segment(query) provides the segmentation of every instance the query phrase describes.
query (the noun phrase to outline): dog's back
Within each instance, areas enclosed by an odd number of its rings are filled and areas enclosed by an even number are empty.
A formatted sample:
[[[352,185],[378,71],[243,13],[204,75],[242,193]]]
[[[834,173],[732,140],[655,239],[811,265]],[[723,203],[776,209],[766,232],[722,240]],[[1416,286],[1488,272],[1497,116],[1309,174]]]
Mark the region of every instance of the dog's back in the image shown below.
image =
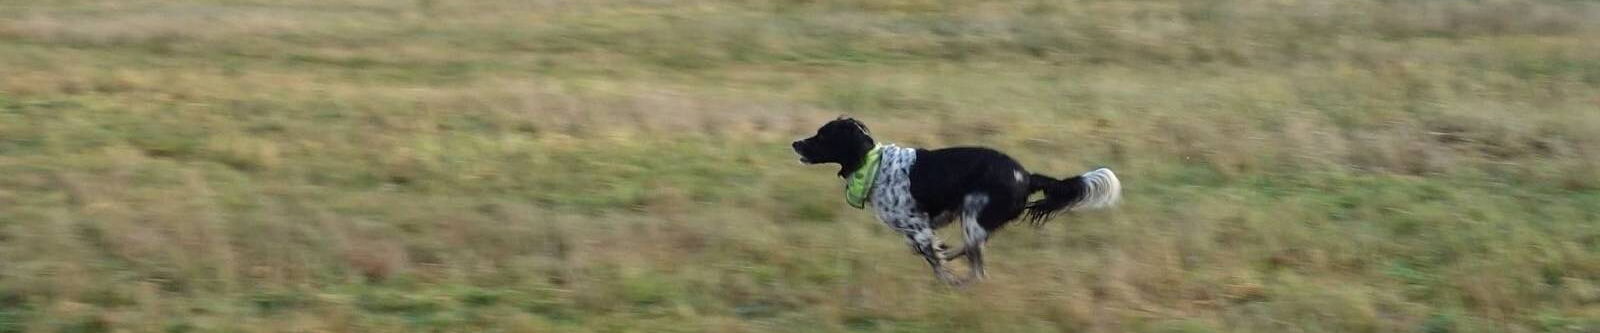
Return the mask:
[[[953,147],[934,150],[919,150],[916,164],[911,171],[911,193],[922,209],[931,215],[950,213],[960,209],[969,194],[981,194],[986,196],[989,203],[978,216],[986,230],[995,230],[1021,215],[1026,206],[1029,193],[1029,174],[1017,161],[1003,153],[992,149],[980,147]]]

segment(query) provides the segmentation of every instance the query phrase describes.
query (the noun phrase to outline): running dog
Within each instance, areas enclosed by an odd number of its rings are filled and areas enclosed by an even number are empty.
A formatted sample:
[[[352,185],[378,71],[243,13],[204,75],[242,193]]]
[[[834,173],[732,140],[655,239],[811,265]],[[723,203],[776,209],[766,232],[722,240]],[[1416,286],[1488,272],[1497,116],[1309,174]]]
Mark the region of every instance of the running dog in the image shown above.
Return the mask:
[[[1120,199],[1120,181],[1110,169],[1100,168],[1062,180],[1028,172],[1014,159],[996,150],[982,147],[958,147],[930,150],[900,147],[892,144],[878,144],[863,123],[848,117],[841,117],[823,125],[814,136],[793,142],[792,146],[803,164],[840,164],[838,175],[845,180],[847,202],[855,208],[870,207],[880,221],[906,237],[908,244],[930,264],[937,279],[948,284],[956,285],[985,278],[983,249],[990,235],[1020,216],[1037,225],[1064,211],[1110,207]],[[965,236],[963,248],[947,256],[946,247],[933,231],[958,219]],[[957,279],[943,264],[963,256],[969,260],[970,274],[966,280]],[[1040,200],[1029,201],[1030,194],[1043,191],[1044,195]]]

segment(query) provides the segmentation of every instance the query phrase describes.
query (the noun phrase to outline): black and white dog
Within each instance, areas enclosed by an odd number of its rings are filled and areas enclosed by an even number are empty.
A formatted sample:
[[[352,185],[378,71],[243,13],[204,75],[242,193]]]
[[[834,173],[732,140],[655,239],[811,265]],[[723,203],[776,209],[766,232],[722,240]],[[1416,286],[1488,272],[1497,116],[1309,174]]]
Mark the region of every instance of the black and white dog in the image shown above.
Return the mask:
[[[1116,203],[1120,196],[1120,184],[1112,170],[1101,168],[1063,180],[1028,172],[1014,159],[996,150],[978,147],[962,147],[928,150],[877,144],[864,124],[848,117],[841,117],[822,126],[815,135],[791,144],[803,164],[836,163],[842,165],[838,175],[846,180],[847,200],[860,209],[868,202],[881,222],[906,236],[909,245],[929,263],[938,279],[949,284],[963,284],[943,265],[946,261],[967,256],[971,270],[968,280],[985,278],[982,250],[990,234],[1026,213],[1026,219],[1035,224],[1042,223],[1061,211],[1107,207]],[[958,218],[965,235],[963,249],[947,257],[945,246],[933,231]],[[1044,191],[1043,199],[1030,202],[1029,195]]]

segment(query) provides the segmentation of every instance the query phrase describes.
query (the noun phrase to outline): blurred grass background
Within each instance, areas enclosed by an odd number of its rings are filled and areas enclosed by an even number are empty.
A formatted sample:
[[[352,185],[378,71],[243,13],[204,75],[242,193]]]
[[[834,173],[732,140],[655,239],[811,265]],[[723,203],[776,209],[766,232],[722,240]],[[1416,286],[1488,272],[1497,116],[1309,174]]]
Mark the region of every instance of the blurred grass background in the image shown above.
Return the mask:
[[[0,333],[43,332],[505,331],[534,332],[1597,332],[1600,324],[1600,2],[1554,0],[1316,0],[974,1],[952,0],[540,1],[214,0],[70,1],[0,0]],[[962,291],[940,287],[899,239],[865,213],[844,206],[833,169],[798,166],[786,143],[844,112],[865,120],[882,140],[913,146],[985,145],[1007,150],[1033,170],[1063,176],[1106,164],[1124,178],[1126,203],[1116,210],[1065,216],[1044,227],[1007,229],[991,245],[990,280]]]

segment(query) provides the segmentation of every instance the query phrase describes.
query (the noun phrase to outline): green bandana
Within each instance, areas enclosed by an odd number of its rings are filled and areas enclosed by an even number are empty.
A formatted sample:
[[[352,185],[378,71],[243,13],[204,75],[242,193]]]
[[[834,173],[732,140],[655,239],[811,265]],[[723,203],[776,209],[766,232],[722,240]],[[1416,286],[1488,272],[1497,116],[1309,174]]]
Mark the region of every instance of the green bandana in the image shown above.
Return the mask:
[[[859,209],[864,208],[877,173],[881,155],[881,151],[882,145],[875,147],[868,152],[861,167],[850,174],[846,181],[846,185],[845,192],[847,201],[851,206]]]

